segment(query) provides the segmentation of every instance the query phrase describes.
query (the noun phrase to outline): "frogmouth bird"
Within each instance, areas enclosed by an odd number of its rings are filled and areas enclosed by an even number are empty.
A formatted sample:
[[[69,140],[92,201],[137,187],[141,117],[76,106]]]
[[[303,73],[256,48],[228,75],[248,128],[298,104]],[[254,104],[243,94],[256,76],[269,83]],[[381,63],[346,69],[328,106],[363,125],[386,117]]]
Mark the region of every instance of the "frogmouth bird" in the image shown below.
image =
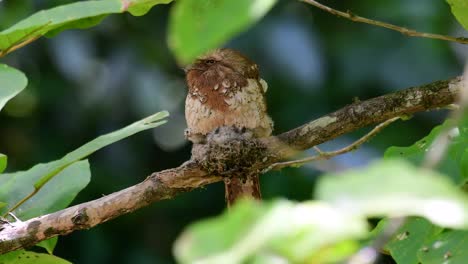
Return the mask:
[[[199,57],[190,65],[185,68],[188,91],[185,104],[185,115],[188,127],[185,132],[187,138],[194,143],[198,144],[203,143],[208,133],[222,126],[230,126],[251,132],[253,136],[257,138],[270,136],[273,128],[273,123],[267,112],[265,96],[268,86],[266,82],[260,78],[258,65],[237,51],[225,48],[211,51]],[[259,196],[259,190],[250,190],[244,186],[231,186],[246,192],[253,192],[252,196]],[[250,182],[258,188],[258,177],[254,177]],[[228,184],[233,184],[232,179],[226,186],[226,194],[228,197]]]

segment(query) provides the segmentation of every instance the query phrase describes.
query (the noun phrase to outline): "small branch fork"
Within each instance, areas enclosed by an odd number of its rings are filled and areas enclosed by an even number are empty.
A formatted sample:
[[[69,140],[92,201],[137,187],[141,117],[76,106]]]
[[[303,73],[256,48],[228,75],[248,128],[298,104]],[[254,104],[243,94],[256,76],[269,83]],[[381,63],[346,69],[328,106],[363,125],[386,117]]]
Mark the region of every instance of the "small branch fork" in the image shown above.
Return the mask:
[[[403,90],[364,101],[354,103],[277,136],[259,139],[246,139],[237,143],[244,142],[246,146],[251,145],[256,147],[253,157],[253,161],[249,160],[248,164],[252,164],[252,168],[248,167],[243,168],[253,173],[261,172],[273,164],[286,160],[301,151],[315,146],[344,134],[351,132],[369,125],[383,122],[362,138],[349,146],[335,152],[322,152],[319,156],[323,157],[336,155],[349,151],[359,146],[386,126],[400,117],[418,112],[444,107],[455,102],[463,83],[463,79],[458,77],[450,80],[436,82]],[[76,230],[88,229],[101,223],[136,210],[159,200],[170,199],[179,194],[216,182],[223,180],[223,177],[215,175],[205,166],[198,162],[191,160],[178,167],[154,173],[144,181],[135,185],[92,201],[76,205],[50,214],[37,217],[22,222],[4,223],[0,222],[0,254],[22,248],[33,246],[39,242],[56,236],[68,234]],[[207,149],[207,154],[214,157],[226,154]],[[245,153],[247,149],[240,148]],[[239,165],[244,160],[238,160]],[[234,152],[231,156],[238,155]]]
[[[343,17],[355,22],[363,23],[385,28],[393,30],[401,33],[408,36],[414,37],[418,37],[443,40],[453,42],[464,44],[468,44],[468,38],[464,37],[454,37],[445,35],[428,33],[420,32],[410,29],[398,26],[384,22],[370,19],[353,14],[349,11],[345,12],[334,9],[324,5],[316,1],[312,0],[299,0],[301,1],[314,6],[325,11],[338,16]]]
[[[264,174],[265,173],[273,169],[276,170],[280,170],[287,167],[296,167],[301,166],[307,163],[315,161],[324,159],[328,159],[357,149],[363,144],[368,141],[378,133],[393,122],[397,121],[401,117],[395,117],[381,123],[365,135],[356,141],[349,145],[340,149],[334,151],[326,152],[321,151],[316,145],[314,148],[317,151],[318,155],[312,156],[301,159],[283,162],[274,163],[264,170]]]

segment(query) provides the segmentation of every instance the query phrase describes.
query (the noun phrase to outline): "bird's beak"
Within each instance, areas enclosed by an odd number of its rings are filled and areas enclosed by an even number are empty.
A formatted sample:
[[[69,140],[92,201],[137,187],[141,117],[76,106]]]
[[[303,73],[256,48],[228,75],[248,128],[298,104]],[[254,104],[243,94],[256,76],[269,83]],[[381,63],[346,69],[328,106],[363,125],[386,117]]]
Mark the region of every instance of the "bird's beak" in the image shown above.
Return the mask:
[[[181,68],[186,73],[187,73],[191,70],[194,70],[203,71],[204,69],[195,63],[191,63],[193,64],[190,64],[186,66]]]

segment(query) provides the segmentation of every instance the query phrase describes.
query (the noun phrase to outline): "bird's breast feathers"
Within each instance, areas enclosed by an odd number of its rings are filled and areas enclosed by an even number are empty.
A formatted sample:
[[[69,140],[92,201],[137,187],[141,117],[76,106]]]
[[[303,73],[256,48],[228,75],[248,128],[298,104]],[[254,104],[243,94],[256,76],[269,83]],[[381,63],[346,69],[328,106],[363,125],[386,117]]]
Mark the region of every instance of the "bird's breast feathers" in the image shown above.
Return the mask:
[[[253,130],[257,138],[271,135],[273,123],[267,112],[264,94],[267,89],[267,83],[262,79],[249,79],[242,83],[246,85],[241,87],[238,81],[226,79],[220,82],[210,84],[198,87],[195,84],[190,90],[186,100],[185,111],[188,127],[192,133],[205,135],[216,128],[222,126],[234,126]]]

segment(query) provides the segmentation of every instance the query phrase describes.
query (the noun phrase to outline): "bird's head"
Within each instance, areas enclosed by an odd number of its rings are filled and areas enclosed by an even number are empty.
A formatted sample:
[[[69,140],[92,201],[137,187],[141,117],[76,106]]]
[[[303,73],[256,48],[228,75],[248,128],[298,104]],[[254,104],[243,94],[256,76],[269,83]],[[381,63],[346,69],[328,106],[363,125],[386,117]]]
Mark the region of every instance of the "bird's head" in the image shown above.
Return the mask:
[[[192,64],[184,68],[185,72],[188,74],[192,71],[196,71],[199,73],[206,73],[210,76],[210,73],[225,72],[233,72],[241,75],[247,78],[257,78],[259,73],[257,65],[252,61],[237,51],[226,48],[221,49],[217,49],[209,52],[203,55],[198,57]]]

